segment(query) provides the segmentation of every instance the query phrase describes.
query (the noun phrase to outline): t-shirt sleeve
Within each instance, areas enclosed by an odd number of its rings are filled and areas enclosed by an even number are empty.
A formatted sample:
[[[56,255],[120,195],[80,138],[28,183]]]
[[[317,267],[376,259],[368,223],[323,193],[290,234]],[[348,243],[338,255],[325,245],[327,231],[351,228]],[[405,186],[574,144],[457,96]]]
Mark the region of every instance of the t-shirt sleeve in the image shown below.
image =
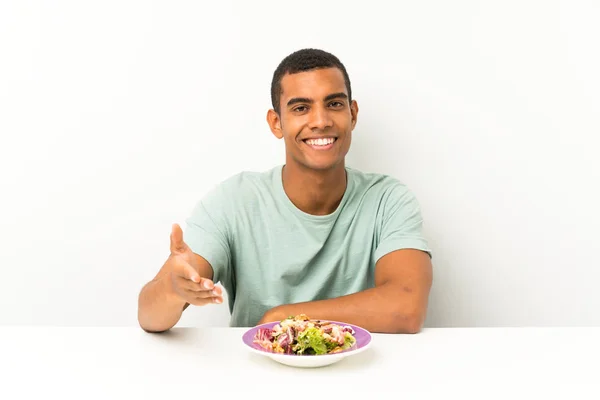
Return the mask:
[[[226,207],[227,201],[223,199],[220,191],[216,188],[210,192],[201,200],[196,204],[186,222],[186,226],[184,239],[193,252],[205,258],[211,264],[213,271],[213,282],[229,283],[231,266],[231,252],[229,243],[228,224],[226,217],[227,213]]]
[[[375,262],[383,256],[393,251],[401,249],[417,249],[426,252],[432,258],[431,249],[423,233],[423,221],[419,204],[413,193],[406,187],[398,184],[391,188],[384,199],[383,210],[381,217],[381,228],[379,238],[379,243],[375,251]]]

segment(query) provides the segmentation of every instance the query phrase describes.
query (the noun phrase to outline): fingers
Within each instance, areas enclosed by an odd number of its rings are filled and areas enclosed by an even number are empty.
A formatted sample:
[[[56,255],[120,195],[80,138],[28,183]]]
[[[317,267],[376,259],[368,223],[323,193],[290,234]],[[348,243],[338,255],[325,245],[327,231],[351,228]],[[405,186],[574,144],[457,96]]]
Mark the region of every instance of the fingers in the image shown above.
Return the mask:
[[[223,303],[222,292],[222,288],[216,287],[212,290],[197,290],[197,288],[193,288],[191,289],[182,287],[180,294],[187,302],[194,305],[219,304]]]
[[[170,249],[172,253],[181,253],[187,250],[187,246],[183,240],[183,232],[181,228],[178,224],[172,224],[172,231],[170,237]]]
[[[214,285],[210,280],[202,278],[200,283],[192,281],[188,279],[176,276],[175,278],[179,287],[183,289],[188,290],[194,292],[205,292],[209,293],[214,292],[215,295],[222,295],[222,289],[219,287]]]
[[[191,298],[191,297],[186,299],[186,302],[196,306],[203,306],[211,304],[220,304],[222,303],[222,299],[212,298]]]
[[[189,297],[201,299],[221,298],[222,294],[218,292],[217,291],[215,287],[215,290],[197,290],[185,288],[182,287],[183,292]]]

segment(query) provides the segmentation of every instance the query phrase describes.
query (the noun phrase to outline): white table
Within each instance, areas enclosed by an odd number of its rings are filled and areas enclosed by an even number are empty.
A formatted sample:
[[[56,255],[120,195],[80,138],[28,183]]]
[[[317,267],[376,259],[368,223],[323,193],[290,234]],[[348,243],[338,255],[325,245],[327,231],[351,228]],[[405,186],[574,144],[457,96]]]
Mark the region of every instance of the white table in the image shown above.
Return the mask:
[[[0,327],[0,399],[34,398],[43,399],[55,394],[62,398],[101,398],[224,399],[229,392],[241,393],[251,397],[277,399],[298,398],[302,390],[317,393],[335,392],[337,398],[353,399],[360,395],[376,393],[373,398],[413,399],[417,398],[448,399],[455,395],[462,399],[545,399],[554,398],[577,399],[600,399],[600,328],[470,328],[426,329],[416,335],[375,335],[371,349],[333,365],[316,369],[299,369],[281,365],[268,358],[248,352],[240,340],[245,328],[176,328],[165,334],[148,334],[138,328],[84,328]],[[313,400],[329,398],[320,394],[303,398]],[[290,397],[277,393],[291,393]]]

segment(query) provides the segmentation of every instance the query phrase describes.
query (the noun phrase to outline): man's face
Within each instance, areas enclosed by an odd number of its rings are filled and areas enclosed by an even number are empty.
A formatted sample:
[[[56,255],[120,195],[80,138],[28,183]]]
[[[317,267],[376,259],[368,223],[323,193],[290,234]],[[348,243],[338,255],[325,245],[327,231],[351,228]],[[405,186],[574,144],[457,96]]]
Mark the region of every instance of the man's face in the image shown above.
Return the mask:
[[[303,167],[315,170],[328,170],[343,163],[351,143],[351,133],[355,126],[358,109],[356,102],[350,103],[342,72],[336,68],[326,68],[285,75],[281,82],[282,92],[280,102],[280,112],[278,116],[273,110],[269,110],[268,119],[272,132],[276,137],[284,139],[286,148],[286,163],[293,162]]]

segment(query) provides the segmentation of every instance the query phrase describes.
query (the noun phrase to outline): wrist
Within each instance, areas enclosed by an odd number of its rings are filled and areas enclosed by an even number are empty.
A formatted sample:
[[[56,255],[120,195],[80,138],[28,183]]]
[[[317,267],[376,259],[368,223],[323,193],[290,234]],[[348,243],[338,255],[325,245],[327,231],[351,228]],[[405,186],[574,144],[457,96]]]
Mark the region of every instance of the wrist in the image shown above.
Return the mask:
[[[278,306],[271,309],[265,313],[264,319],[269,321],[265,321],[267,322],[279,322],[284,319],[288,317],[285,312],[284,308],[282,306]]]

